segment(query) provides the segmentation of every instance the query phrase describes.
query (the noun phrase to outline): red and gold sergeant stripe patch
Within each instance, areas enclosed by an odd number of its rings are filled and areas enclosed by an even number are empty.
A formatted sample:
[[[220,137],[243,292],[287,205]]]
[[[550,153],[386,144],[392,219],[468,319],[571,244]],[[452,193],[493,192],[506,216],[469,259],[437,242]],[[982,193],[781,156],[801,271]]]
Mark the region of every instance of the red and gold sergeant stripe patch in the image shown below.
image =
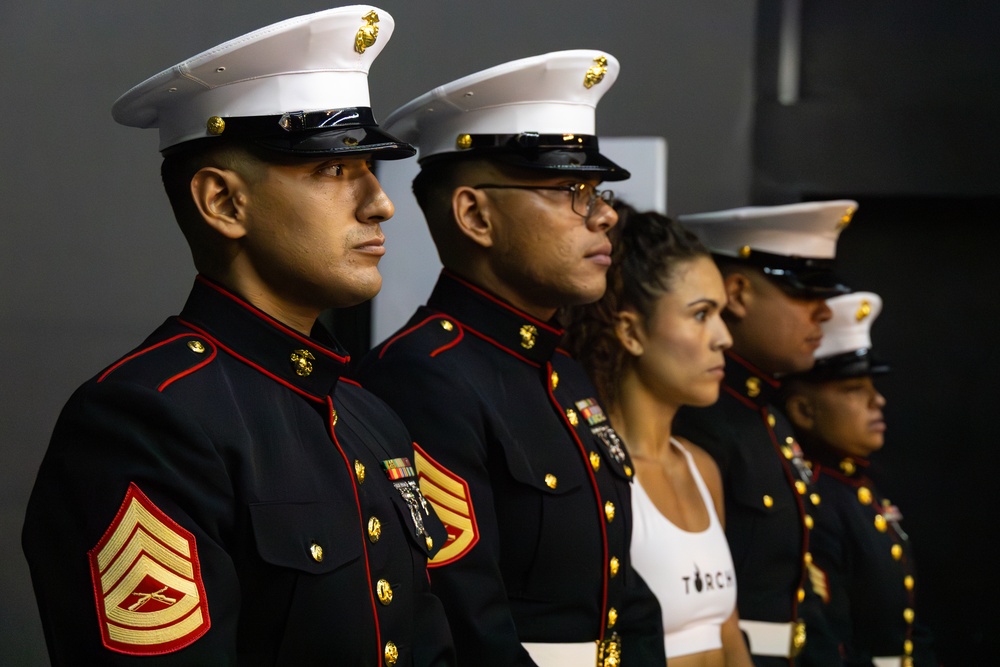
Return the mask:
[[[446,543],[428,564],[429,567],[439,567],[457,561],[471,550],[479,540],[479,532],[467,482],[430,457],[427,453],[414,442],[415,462],[421,491],[424,496],[433,506],[437,515],[444,524],[448,534]]]
[[[207,599],[202,579],[194,536],[162,512],[135,484],[131,483],[119,511],[97,545],[88,553],[103,643],[110,650],[133,655],[153,655],[173,652],[190,644],[203,635],[210,627]]]

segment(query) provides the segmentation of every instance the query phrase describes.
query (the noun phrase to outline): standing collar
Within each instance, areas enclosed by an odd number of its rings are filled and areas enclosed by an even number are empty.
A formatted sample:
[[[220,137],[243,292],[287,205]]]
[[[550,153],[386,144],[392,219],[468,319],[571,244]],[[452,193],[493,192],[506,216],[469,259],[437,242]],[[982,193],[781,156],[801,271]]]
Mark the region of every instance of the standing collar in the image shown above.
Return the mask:
[[[288,327],[213,281],[199,275],[179,319],[184,324],[211,338],[230,354],[299,392],[319,399],[331,394],[339,378],[348,372],[349,355],[331,336],[332,348],[311,337],[305,336]]]
[[[744,401],[759,407],[764,407],[770,404],[780,386],[779,382],[771,376],[736,354],[727,350],[725,354],[725,377],[724,382],[727,388]]]
[[[443,270],[427,304],[429,308],[452,317],[465,329],[503,349],[509,353],[533,365],[542,365],[552,357],[563,335],[563,329],[537,319],[510,304],[484,289],[473,284],[451,272]]]

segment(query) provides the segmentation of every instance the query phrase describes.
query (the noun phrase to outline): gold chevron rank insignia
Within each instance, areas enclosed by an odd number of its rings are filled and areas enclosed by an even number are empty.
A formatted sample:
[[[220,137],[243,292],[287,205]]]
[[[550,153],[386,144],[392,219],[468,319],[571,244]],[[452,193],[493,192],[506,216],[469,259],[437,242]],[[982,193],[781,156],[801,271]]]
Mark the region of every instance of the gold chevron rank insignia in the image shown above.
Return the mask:
[[[172,652],[189,645],[203,635],[211,626],[194,536],[167,516],[132,482],[114,520],[96,546],[88,553],[103,642],[110,650],[133,655],[154,655]]]
[[[813,589],[825,604],[830,602],[829,586],[826,573],[810,561],[807,565],[809,578]]]
[[[433,506],[438,516],[444,524],[448,534],[447,541],[428,564],[429,567],[439,567],[457,561],[472,549],[479,539],[479,532],[475,517],[468,485],[464,480],[437,462],[418,446],[414,444],[415,464],[422,494]]]

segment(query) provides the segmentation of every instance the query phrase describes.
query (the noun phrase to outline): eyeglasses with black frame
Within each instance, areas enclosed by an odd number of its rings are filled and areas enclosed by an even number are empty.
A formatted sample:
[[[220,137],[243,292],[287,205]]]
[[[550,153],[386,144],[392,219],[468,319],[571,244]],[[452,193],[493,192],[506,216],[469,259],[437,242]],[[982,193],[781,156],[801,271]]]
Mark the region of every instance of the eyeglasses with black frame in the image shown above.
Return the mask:
[[[598,200],[604,201],[608,206],[613,206],[616,197],[612,190],[600,190],[586,183],[576,183],[570,185],[550,186],[515,184],[480,184],[472,187],[479,189],[514,189],[563,191],[571,193],[571,207],[574,212],[585,219],[591,218]]]

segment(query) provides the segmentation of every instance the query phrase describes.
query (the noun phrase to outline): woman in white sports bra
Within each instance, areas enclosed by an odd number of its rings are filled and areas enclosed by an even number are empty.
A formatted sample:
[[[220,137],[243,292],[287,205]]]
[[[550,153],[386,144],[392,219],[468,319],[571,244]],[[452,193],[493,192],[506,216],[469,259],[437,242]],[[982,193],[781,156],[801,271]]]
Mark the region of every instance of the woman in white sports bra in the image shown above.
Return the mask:
[[[727,301],[722,279],[711,256],[695,236],[667,217],[654,212],[639,212],[619,202],[612,266],[608,274],[608,289],[601,301],[571,311],[566,345],[585,366],[608,409],[612,426],[624,441],[637,471],[632,489],[633,523],[631,555],[635,569],[660,599],[665,647],[670,667],[752,667],[750,655],[737,623],[735,573],[725,533],[721,478],[714,460],[699,446],[670,434],[673,417],[682,405],[705,406],[717,401],[724,368],[723,351],[733,343],[720,314]]]

